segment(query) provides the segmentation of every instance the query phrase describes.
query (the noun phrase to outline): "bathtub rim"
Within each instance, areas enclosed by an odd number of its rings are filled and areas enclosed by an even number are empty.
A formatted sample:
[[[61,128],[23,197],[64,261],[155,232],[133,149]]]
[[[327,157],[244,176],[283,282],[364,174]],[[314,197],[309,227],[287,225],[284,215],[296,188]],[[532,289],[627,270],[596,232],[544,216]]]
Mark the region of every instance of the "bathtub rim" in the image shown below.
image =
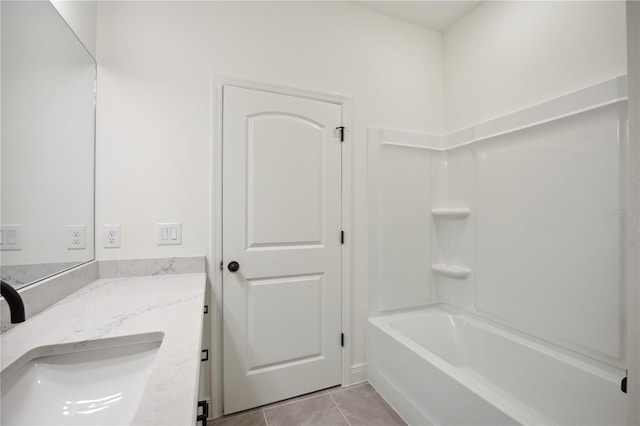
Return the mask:
[[[435,354],[399,332],[398,330],[393,328],[384,320],[387,316],[369,318],[369,322],[374,326],[405,347],[410,351],[415,353],[429,363],[433,365],[443,373],[469,391],[477,395],[502,413],[523,425],[533,425],[552,424],[552,422],[540,415],[536,415],[524,409],[519,405],[503,396],[450,363],[444,360]],[[393,317],[404,316],[409,312],[404,312],[401,314],[392,314]],[[425,311],[422,308],[416,312]],[[427,309],[434,310],[432,307]]]
[[[568,363],[586,372],[614,384],[618,385],[626,372],[620,368],[586,356],[495,322],[481,315],[466,311],[447,304],[440,303],[421,307],[369,316],[368,322],[392,338],[436,367],[445,374],[465,388],[484,399],[495,408],[512,418],[520,424],[553,424],[553,421],[533,409],[526,409],[522,404],[499,393],[481,381],[470,375],[405,335],[398,329],[389,325],[392,320],[409,316],[420,316],[430,312],[443,313],[456,316],[463,320],[470,322],[472,325],[514,341],[519,344],[565,363]]]
[[[626,367],[620,367],[541,338],[527,333],[501,323],[480,313],[467,311],[445,303],[438,303],[425,306],[383,313],[370,313],[368,319],[374,324],[387,324],[394,319],[410,315],[418,315],[433,311],[439,311],[454,315],[479,327],[515,341],[531,349],[539,351],[561,361],[575,363],[580,368],[605,380],[618,385],[624,376]],[[391,330],[398,330],[390,326]]]

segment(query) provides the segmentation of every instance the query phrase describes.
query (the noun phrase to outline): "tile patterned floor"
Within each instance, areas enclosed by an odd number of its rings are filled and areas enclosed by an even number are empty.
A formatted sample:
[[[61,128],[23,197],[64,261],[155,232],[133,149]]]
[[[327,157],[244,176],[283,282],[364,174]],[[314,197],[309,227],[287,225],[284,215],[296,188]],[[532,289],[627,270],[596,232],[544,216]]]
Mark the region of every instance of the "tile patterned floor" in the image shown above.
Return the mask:
[[[406,426],[406,424],[398,415],[383,399],[370,384],[366,383],[345,388],[336,387],[249,410],[217,419],[213,422],[213,426],[342,426]]]

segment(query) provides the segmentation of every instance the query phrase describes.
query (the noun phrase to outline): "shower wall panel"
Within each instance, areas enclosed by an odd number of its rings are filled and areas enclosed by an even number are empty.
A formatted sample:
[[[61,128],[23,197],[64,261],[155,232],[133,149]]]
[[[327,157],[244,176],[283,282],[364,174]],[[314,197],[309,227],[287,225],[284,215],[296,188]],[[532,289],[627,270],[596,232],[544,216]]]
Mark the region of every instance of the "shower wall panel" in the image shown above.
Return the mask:
[[[383,311],[421,306],[429,303],[431,290],[430,281],[430,217],[431,207],[430,162],[431,152],[427,147],[429,141],[418,135],[374,129],[369,129],[368,174],[370,217],[370,263],[369,279],[370,311]]]
[[[625,116],[624,104],[614,104],[474,144],[476,159],[476,274],[476,310],[505,324],[603,361],[622,366],[624,350],[623,346],[624,290],[622,272],[622,201],[621,194],[623,133]]]

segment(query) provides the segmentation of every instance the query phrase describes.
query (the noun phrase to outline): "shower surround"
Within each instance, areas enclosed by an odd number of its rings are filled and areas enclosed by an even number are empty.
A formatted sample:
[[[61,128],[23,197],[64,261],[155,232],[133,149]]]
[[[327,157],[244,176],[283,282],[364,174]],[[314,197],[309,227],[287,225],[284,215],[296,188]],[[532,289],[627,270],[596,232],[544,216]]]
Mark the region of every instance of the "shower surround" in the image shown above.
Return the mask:
[[[432,136],[380,129],[369,129],[368,183],[371,215],[370,234],[370,317],[368,340],[369,373],[371,382],[389,402],[406,401],[395,408],[410,422],[446,424],[478,423],[484,409],[505,414],[505,408],[472,386],[474,374],[488,381],[483,385],[531,417],[510,416],[514,423],[577,424],[589,407],[601,407],[599,424],[623,423],[627,400],[619,388],[626,366],[623,260],[624,230],[629,213],[623,196],[626,177],[626,77],[620,77],[448,136]],[[444,358],[435,346],[438,337],[420,338],[391,330],[386,316],[439,304],[461,315],[473,315],[474,332],[465,332],[453,337],[462,322],[454,320],[447,330],[450,348],[468,357],[463,364]],[[475,411],[451,407],[450,417],[433,411],[433,406],[411,406],[410,388],[397,373],[404,368],[415,369],[412,380],[420,383],[416,391],[434,391],[437,381],[420,376],[435,365],[447,365],[440,373],[457,382],[456,386],[490,404]],[[484,322],[505,330],[495,344],[504,360],[492,370],[511,367],[532,373],[514,387],[494,383],[491,373],[474,368],[499,355],[479,350],[493,338]],[[533,394],[550,394],[559,385],[547,377],[549,367],[560,377],[572,377],[577,370],[589,375],[574,381],[574,388],[552,399],[566,409],[546,410],[549,404]],[[420,322],[411,327],[431,329],[433,318],[444,318],[432,313],[428,315],[405,314]],[[420,367],[417,358],[425,359],[423,350],[430,354],[426,358],[440,360],[429,367]],[[537,354],[542,353],[563,363],[545,364]],[[393,359],[388,353],[402,353],[399,348],[413,353]],[[592,398],[601,391],[605,397]],[[488,424],[498,418],[486,417]]]

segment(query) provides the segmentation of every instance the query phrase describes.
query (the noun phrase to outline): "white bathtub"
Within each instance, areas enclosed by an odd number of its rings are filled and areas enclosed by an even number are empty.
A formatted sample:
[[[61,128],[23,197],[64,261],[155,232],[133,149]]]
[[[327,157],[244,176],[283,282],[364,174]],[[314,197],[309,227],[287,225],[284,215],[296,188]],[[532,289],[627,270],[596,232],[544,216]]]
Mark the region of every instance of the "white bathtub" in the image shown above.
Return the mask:
[[[369,381],[410,425],[493,425],[516,424],[609,425],[626,425],[626,395],[620,391],[620,382],[625,374],[623,370],[576,355],[572,357],[571,352],[529,339],[448,307],[442,305],[420,311],[369,318],[368,341]]]

